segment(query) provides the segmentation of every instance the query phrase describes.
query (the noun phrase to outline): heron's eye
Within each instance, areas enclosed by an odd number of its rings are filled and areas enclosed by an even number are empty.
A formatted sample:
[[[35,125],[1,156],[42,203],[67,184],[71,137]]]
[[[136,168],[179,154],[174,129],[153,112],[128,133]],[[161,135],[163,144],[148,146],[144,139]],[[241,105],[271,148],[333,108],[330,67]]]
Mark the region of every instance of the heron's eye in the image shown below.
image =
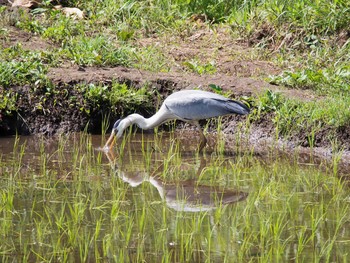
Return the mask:
[[[118,131],[119,125],[121,120],[120,119],[116,121],[113,126],[113,130]]]

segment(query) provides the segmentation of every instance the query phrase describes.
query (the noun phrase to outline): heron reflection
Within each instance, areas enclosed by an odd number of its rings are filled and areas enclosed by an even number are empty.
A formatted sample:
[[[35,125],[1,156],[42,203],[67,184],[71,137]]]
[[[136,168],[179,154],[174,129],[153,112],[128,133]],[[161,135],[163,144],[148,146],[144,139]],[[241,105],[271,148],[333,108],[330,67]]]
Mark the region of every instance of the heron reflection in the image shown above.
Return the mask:
[[[166,202],[167,206],[177,211],[196,212],[213,210],[221,206],[234,203],[245,200],[248,195],[248,193],[232,189],[226,189],[215,186],[201,184],[194,179],[174,182],[166,182],[156,175],[161,172],[161,167],[160,167],[150,175],[148,173],[140,171],[127,171],[119,168],[113,151],[106,152],[106,154],[111,166],[115,172],[121,179],[132,187],[136,187],[144,182],[148,182],[156,188],[161,198]],[[205,167],[205,159],[202,157],[201,162],[196,174],[200,174],[201,170]]]

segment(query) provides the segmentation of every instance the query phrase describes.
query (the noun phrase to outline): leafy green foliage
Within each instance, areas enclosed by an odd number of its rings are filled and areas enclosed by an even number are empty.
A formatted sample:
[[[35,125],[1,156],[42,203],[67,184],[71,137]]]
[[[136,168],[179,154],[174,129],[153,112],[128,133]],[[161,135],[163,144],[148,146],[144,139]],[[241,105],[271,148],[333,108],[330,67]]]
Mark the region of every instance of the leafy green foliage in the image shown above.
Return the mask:
[[[36,85],[44,85],[48,83],[46,75],[48,68],[46,63],[53,63],[55,60],[55,56],[52,54],[44,52],[37,52],[27,51],[23,50],[20,44],[14,46],[7,49],[4,49],[0,56],[3,59],[0,62],[0,85],[5,86],[17,85],[27,83],[32,83]]]
[[[113,83],[111,89],[109,96],[109,100],[113,106],[114,105],[120,103],[126,103],[126,104],[130,103],[138,105],[145,103],[149,100],[149,96],[148,92],[146,88],[137,89],[130,87],[129,87],[125,84]]]
[[[137,110],[141,107],[144,109],[152,108],[151,101],[151,95],[149,90],[145,87],[139,89],[115,82],[110,85],[98,85],[92,84],[86,85],[80,85],[78,88],[84,93],[84,97],[88,102],[85,104],[92,103],[96,107],[108,106],[113,112],[123,114],[123,111],[127,109],[128,111],[132,112]]]
[[[16,106],[17,94],[10,92],[12,93],[7,92],[5,93],[0,87],[0,113],[3,112],[7,113],[5,114],[9,114],[13,111],[16,110]]]
[[[257,100],[257,105],[256,106],[259,111],[259,113],[264,112],[266,112],[277,111],[281,106],[284,102],[284,98],[283,97],[280,93],[276,93],[270,90],[267,90],[264,95],[258,98],[260,99]]]
[[[214,74],[216,71],[215,63],[213,61],[205,64],[203,64],[196,60],[191,60],[183,63],[185,67],[187,67],[189,70],[194,72],[200,75],[205,74]]]
[[[214,92],[216,92],[220,94],[222,91],[222,87],[219,86],[215,84],[210,84],[208,85],[210,89],[211,88]]]
[[[279,75],[270,77],[271,83],[275,84],[288,86],[293,88],[310,89],[321,91],[326,94],[329,93],[350,92],[350,65],[338,65],[335,67],[331,67],[320,69],[305,69],[293,71],[285,71]]]

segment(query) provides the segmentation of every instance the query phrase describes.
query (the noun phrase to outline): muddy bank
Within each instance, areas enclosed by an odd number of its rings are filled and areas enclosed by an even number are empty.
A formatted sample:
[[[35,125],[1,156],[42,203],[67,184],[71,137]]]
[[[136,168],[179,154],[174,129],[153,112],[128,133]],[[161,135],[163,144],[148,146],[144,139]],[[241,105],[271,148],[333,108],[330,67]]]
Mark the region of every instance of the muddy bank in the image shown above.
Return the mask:
[[[102,119],[107,117],[109,122],[136,111],[147,116],[152,115],[164,98],[174,91],[184,89],[194,88],[209,89],[207,85],[214,84],[220,86],[226,91],[230,91],[235,97],[250,96],[268,89],[276,89],[276,87],[264,82],[248,78],[238,78],[222,75],[199,76],[194,74],[164,73],[155,73],[122,67],[108,68],[82,68],[74,67],[70,68],[59,68],[51,69],[48,76],[55,89],[38,88],[28,85],[21,87],[12,87],[10,92],[17,97],[16,110],[8,114],[2,114],[0,121],[0,135],[17,134],[35,134],[39,133],[49,135],[65,132],[75,132],[85,130],[92,133],[101,133]],[[128,86],[137,89],[145,87],[150,90],[152,103],[148,104],[134,105],[129,109],[123,104],[110,105],[110,101],[102,100],[97,104],[86,96],[77,86],[92,84],[110,87],[113,82],[124,83]]]
[[[253,96],[268,89],[283,92],[288,96],[299,96],[299,95],[262,81],[249,78],[239,78],[221,74],[200,76],[195,74],[183,73],[154,73],[125,67],[105,68],[88,68],[71,67],[67,68],[54,68],[49,71],[48,77],[54,88],[37,88],[31,85],[11,87],[9,93],[16,97],[16,110],[9,113],[0,113],[0,135],[16,134],[39,134],[52,135],[56,133],[73,132],[85,130],[92,133],[100,133],[103,119],[108,118],[107,122],[111,122],[116,119],[131,113],[136,112],[149,116],[155,112],[158,105],[171,93],[177,90],[194,88],[209,89],[207,85],[214,84],[220,86],[225,91],[231,93],[233,97],[238,98],[242,96]],[[123,104],[110,105],[110,101],[102,99],[97,103],[87,96],[78,86],[91,84],[107,86],[109,89],[113,82],[124,83],[129,87],[137,89],[145,87],[151,91],[150,98],[153,102],[149,104],[131,105],[133,109],[129,109]],[[273,128],[270,123],[263,123],[269,125]]]
[[[226,92],[230,92],[234,98],[240,99],[241,96],[252,97],[269,89],[281,92],[286,96],[309,100],[314,98],[304,91],[289,90],[260,81],[249,78],[240,78],[218,74],[202,76],[191,74],[169,73],[154,73],[121,67],[114,68],[65,68],[51,69],[48,76],[55,89],[36,88],[29,85],[21,87],[11,87],[11,92],[17,96],[16,105],[16,111],[0,114],[0,135],[21,134],[37,134],[52,135],[57,133],[78,132],[84,130],[91,133],[101,133],[102,122],[112,123],[117,119],[133,112],[141,113],[147,117],[152,115],[166,96],[176,90],[194,88],[209,89],[207,85],[214,84],[220,86]],[[247,121],[246,116],[228,116],[223,119],[222,130],[227,137],[227,141],[233,141],[238,127],[244,130],[247,142],[254,145],[274,145],[279,144],[280,148],[294,149],[300,147],[310,152],[308,134],[300,132],[286,139],[276,136],[275,129],[272,119],[274,112],[264,114],[257,119]],[[125,104],[121,103],[113,105],[107,100],[94,101],[88,98],[82,89],[76,87],[80,85],[96,84],[110,87],[112,82],[124,83],[135,90],[146,87],[150,90],[150,96],[147,103],[135,104]],[[332,157],[333,146],[327,136],[328,131],[326,127],[315,135],[315,144],[312,150],[314,154],[328,158]],[[335,135],[339,144],[346,153],[350,150],[350,128],[339,128]],[[215,132],[215,121],[210,128],[210,132]],[[190,130],[194,127],[185,126]]]

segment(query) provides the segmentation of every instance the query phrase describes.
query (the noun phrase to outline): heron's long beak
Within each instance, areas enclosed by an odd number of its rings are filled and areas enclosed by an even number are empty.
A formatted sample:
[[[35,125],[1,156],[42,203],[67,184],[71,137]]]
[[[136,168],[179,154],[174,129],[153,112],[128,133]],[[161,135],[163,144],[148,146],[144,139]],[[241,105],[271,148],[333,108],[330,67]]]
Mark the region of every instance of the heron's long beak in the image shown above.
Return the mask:
[[[116,139],[114,130],[112,130],[112,132],[105,145],[103,148],[106,149],[111,149],[115,143]]]

